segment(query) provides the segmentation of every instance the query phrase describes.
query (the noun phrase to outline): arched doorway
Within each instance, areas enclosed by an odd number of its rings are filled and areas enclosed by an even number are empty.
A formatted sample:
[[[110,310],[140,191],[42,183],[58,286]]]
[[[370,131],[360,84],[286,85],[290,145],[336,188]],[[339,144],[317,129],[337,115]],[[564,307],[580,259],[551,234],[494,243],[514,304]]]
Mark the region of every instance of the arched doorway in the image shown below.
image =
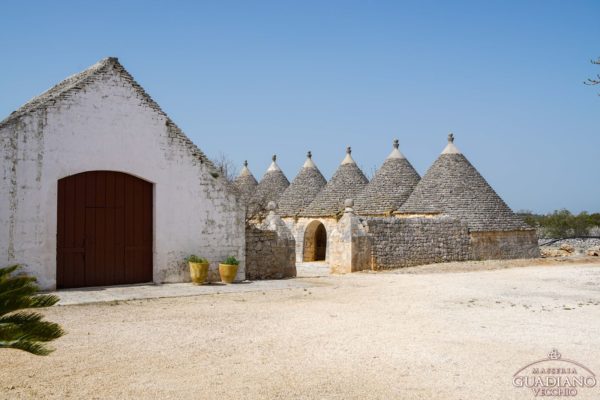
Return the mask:
[[[110,171],[89,171],[62,178],[58,182],[57,247],[57,288],[65,288],[140,283],[152,281],[153,259],[153,184],[125,173]]]
[[[323,224],[318,221],[312,221],[306,228],[304,236],[303,257],[303,261],[307,262],[310,261],[325,261],[326,257],[327,237],[327,233]]]

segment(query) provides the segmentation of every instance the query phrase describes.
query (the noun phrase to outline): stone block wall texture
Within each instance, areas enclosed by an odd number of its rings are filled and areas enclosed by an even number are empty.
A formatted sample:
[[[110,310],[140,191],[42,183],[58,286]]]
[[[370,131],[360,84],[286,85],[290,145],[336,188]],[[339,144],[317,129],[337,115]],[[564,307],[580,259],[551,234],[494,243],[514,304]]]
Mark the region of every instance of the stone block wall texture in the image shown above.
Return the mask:
[[[279,235],[277,231],[264,229],[256,226],[248,226],[246,229],[246,278],[251,280],[288,278],[296,276],[295,257],[295,242],[293,237],[287,237]]]
[[[270,203],[267,208],[271,207],[269,213],[263,222],[257,225],[250,225],[246,226],[246,254],[247,268],[246,275],[247,279],[279,279],[292,277],[296,277],[296,269],[295,265],[296,257],[295,251],[296,247],[294,237],[291,231],[281,218],[275,212],[276,203]]]
[[[478,232],[470,232],[470,259],[475,260],[500,259],[535,258],[540,257],[540,252],[538,242],[538,238],[535,230],[520,230],[516,231]]]
[[[115,59],[107,59],[93,67],[58,86],[60,96],[42,95],[0,123],[0,265],[22,263],[27,271],[37,277],[42,288],[53,289],[56,283],[57,180],[84,171],[107,170],[124,172],[151,182],[154,189],[154,224],[153,279],[155,283],[190,281],[189,270],[183,258],[191,254],[201,255],[211,260],[211,280],[218,280],[217,263],[231,254],[241,260],[237,279],[245,279],[244,208],[229,191],[223,178],[214,178],[211,163],[131,77]]]
[[[373,238],[369,236],[367,229],[366,221],[356,215],[352,212],[346,212],[331,233],[329,255],[329,263],[332,273],[348,273],[371,269],[371,258]]]
[[[463,261],[470,258],[470,240],[467,226],[456,219],[448,217],[439,217],[437,218],[370,218],[366,220],[370,237],[372,241],[371,248],[371,268],[375,270],[399,268],[438,262]]]

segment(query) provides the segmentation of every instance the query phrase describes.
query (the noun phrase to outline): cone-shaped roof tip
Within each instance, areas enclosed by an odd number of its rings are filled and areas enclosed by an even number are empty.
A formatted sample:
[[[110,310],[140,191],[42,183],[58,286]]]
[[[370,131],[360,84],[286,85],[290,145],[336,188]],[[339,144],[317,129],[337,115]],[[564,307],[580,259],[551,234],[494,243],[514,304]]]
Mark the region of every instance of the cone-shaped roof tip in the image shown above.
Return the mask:
[[[448,138],[448,143],[446,147],[444,149],[441,154],[462,154],[460,150],[454,144],[454,135],[453,133],[449,133]]]
[[[316,165],[312,159],[312,153],[313,152],[309,151],[307,153],[307,158],[304,164],[303,163],[303,168],[313,168],[317,169]]]
[[[252,174],[249,169],[248,166],[248,161],[246,160],[244,160],[243,167],[239,174],[239,177],[248,176],[252,176]]]
[[[280,167],[277,165],[276,160],[277,156],[274,154],[272,157],[272,162],[268,169],[267,168],[267,172],[274,171],[281,171]]]
[[[355,164],[355,163],[351,155],[351,153],[352,151],[350,146],[348,146],[346,150],[346,155],[341,164]]]
[[[392,151],[387,158],[388,159],[405,159],[405,157],[399,150],[399,140],[397,139],[396,138],[393,142],[393,149]]]

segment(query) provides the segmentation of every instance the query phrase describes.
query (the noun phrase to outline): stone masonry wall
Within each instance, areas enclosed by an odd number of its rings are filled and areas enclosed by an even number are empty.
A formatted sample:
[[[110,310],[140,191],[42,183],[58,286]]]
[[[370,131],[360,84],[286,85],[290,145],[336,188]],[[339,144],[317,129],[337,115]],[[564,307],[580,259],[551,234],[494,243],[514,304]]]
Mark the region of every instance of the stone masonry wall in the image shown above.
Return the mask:
[[[371,251],[372,257],[371,268],[375,270],[399,268],[437,262],[461,261],[469,259],[469,251],[470,245],[468,227],[463,223],[449,217],[441,217],[437,218],[371,218],[367,219],[369,234],[372,240]]]
[[[540,254],[538,243],[538,238],[535,230],[523,230],[519,231],[478,232],[471,232],[470,236],[471,242],[471,250],[470,259],[476,260],[495,259],[538,258]]]
[[[296,276],[295,261],[295,244],[293,238],[279,237],[277,231],[261,229],[255,226],[248,226],[246,229],[246,278],[251,280],[268,279],[280,279]]]

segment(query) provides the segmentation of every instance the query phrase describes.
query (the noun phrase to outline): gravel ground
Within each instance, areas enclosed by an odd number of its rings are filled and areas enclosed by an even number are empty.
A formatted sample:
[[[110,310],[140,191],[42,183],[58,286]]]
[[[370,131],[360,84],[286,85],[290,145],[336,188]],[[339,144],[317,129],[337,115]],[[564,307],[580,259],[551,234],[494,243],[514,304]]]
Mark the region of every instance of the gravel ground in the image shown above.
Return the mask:
[[[63,324],[69,334],[55,343],[57,351],[48,357],[37,357],[13,350],[0,350],[0,398],[9,399],[205,399],[533,399],[533,392],[512,387],[512,374],[525,365],[544,357],[552,348],[600,373],[600,263],[581,263],[541,261],[522,263],[529,268],[515,268],[519,263],[457,263],[406,269],[401,271],[304,278],[312,287],[269,291],[222,294],[55,307],[44,312],[49,319]],[[581,392],[577,399],[599,398],[599,387]]]

